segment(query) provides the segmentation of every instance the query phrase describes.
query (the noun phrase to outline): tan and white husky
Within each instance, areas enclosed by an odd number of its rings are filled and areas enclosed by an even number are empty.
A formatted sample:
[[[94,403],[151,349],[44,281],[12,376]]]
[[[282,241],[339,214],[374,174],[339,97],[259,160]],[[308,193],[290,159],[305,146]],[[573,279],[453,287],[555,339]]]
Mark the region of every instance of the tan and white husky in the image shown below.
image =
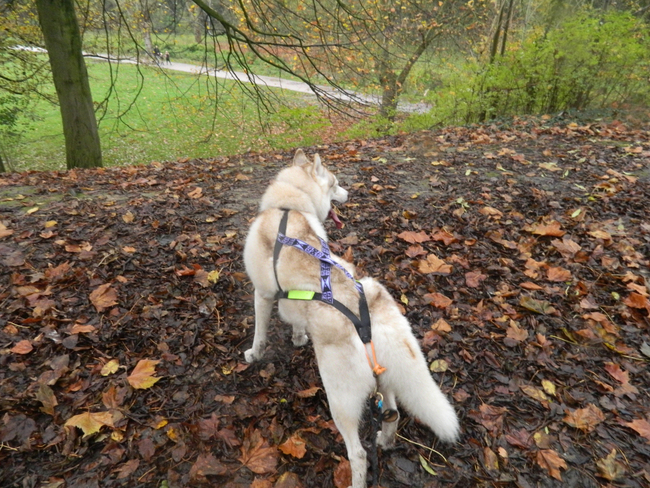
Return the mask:
[[[376,391],[383,395],[385,409],[396,409],[396,400],[407,411],[432,429],[441,440],[451,442],[458,438],[459,424],[455,411],[431,377],[425,359],[406,319],[387,290],[373,278],[364,278],[360,280],[364,290],[371,321],[372,339],[376,353],[376,362],[385,368],[385,372],[375,377],[364,345],[351,321],[335,307],[322,301],[299,299],[279,299],[279,312],[282,319],[293,326],[293,341],[295,346],[301,346],[311,339],[333,419],[345,442],[351,467],[353,488],[366,488],[366,455],[359,438],[359,425],[369,397]],[[347,199],[347,191],[340,187],[335,176],[323,166],[318,155],[311,161],[298,149],[291,166],[281,171],[263,195],[258,216],[251,225],[244,249],[245,266],[255,288],[255,333],[252,348],[245,352],[246,361],[252,362],[261,358],[266,345],[268,325],[274,301],[280,289],[321,292],[321,264],[317,258],[293,246],[283,245],[274,261],[274,253],[281,219],[287,210],[286,236],[299,240],[319,250],[328,237],[322,224],[330,216],[340,225],[331,205],[332,200],[344,203]],[[360,309],[360,298],[357,284],[349,275],[355,274],[353,265],[332,254],[330,258],[342,268],[335,265],[331,267],[331,289],[335,298],[358,317]],[[383,422],[377,441],[384,448],[392,446],[398,422]]]

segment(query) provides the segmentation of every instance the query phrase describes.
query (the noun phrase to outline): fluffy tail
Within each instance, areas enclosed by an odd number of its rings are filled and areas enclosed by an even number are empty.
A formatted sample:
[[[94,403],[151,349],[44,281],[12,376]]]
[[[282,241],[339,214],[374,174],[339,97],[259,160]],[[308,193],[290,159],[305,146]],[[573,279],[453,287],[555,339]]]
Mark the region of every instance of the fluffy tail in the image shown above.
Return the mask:
[[[459,421],[454,409],[447,398],[438,387],[430,373],[423,355],[415,338],[410,336],[397,343],[393,342],[390,346],[390,353],[383,359],[386,370],[379,378],[381,388],[394,394],[399,404],[410,414],[425,424],[442,440],[446,442],[452,442],[458,440],[459,430]]]

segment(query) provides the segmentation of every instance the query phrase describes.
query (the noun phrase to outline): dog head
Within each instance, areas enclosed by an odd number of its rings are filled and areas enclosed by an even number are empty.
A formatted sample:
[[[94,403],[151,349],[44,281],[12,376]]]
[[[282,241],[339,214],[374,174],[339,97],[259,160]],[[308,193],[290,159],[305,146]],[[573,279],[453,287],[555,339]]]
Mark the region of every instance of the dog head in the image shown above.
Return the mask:
[[[330,217],[335,223],[338,229],[343,226],[331,204],[332,200],[342,203],[346,203],[348,196],[348,191],[341,187],[336,176],[327,169],[322,163],[318,153],[311,162],[301,149],[297,149],[292,166],[301,168],[309,177],[311,186],[312,182],[315,183],[316,188],[310,189],[304,188],[309,194],[317,210],[321,222]]]

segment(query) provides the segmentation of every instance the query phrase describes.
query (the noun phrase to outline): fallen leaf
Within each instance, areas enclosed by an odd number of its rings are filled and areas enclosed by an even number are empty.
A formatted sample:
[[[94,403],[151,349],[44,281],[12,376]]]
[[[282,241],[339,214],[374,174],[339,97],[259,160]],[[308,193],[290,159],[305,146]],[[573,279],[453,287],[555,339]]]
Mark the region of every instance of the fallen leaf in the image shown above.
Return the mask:
[[[397,235],[397,237],[409,243],[413,244],[425,242],[431,240],[429,235],[424,231],[417,232],[411,231],[405,231]]]
[[[451,332],[451,327],[443,318],[439,318],[433,325],[432,323],[431,329],[438,332]]]
[[[616,380],[620,382],[621,384],[625,384],[629,383],[629,373],[621,369],[619,365],[609,362],[610,363],[605,363],[604,367],[607,372]]]
[[[317,386],[315,386],[304,390],[302,390],[296,393],[298,397],[303,398],[309,398],[314,397],[321,388]]]
[[[644,419],[636,419],[631,422],[622,422],[622,426],[623,425],[632,429],[636,431],[640,435],[645,438],[650,443],[650,422]]]
[[[585,408],[569,411],[563,420],[569,425],[585,432],[590,432],[594,430],[598,424],[604,421],[605,417],[601,409],[592,404],[588,404]]]
[[[117,475],[115,479],[123,479],[127,478],[133,474],[137,469],[139,467],[140,461],[139,459],[131,459],[125,463],[116,470]]]
[[[564,459],[560,457],[556,451],[548,449],[546,450],[541,450],[537,452],[537,462],[539,466],[548,471],[551,476],[559,481],[563,481],[560,473],[560,469],[567,469],[567,465]]]
[[[47,385],[42,383],[38,383],[38,388],[35,395],[36,399],[42,403],[41,411],[49,415],[54,416],[54,409],[58,404],[56,397],[52,389]]]
[[[520,300],[520,305],[525,308],[529,310],[541,314],[546,315],[555,314],[556,310],[549,302],[542,300],[538,300],[534,299],[529,296],[523,296]]]
[[[127,213],[123,215],[122,216],[122,220],[126,223],[132,223],[134,220],[134,215],[131,211],[127,211]]]
[[[304,488],[304,486],[300,480],[299,476],[297,474],[290,471],[287,471],[281,475],[273,485],[273,488]],[[258,488],[252,484],[250,488]]]
[[[441,308],[446,308],[451,305],[453,301],[444,295],[436,292],[437,293],[429,293],[424,295],[423,298],[428,301],[426,302],[434,307]]]
[[[479,287],[481,282],[487,278],[487,275],[485,275],[480,272],[466,272],[465,277],[466,285],[471,288],[475,288]]]
[[[419,455],[419,460],[421,465],[426,472],[433,476],[437,476],[437,474],[428,461],[420,454]]]
[[[432,236],[433,241],[441,241],[444,245],[448,246],[453,243],[458,242],[458,240],[453,234],[443,229],[436,231]]]
[[[496,454],[493,450],[488,447],[484,447],[483,451],[484,459],[484,464],[487,470],[497,472],[499,471],[499,467],[498,458]]]
[[[547,280],[554,282],[566,282],[572,280],[572,275],[570,271],[560,267],[550,267],[547,271]]]
[[[224,475],[229,472],[229,469],[224,465],[213,455],[208,453],[209,454],[200,454],[190,470],[189,476],[192,481],[196,483],[204,483],[208,482],[207,475],[216,476]]]
[[[566,232],[561,229],[561,224],[556,221],[551,221],[547,223],[537,223],[524,227],[524,230],[536,235],[547,236],[559,237],[563,236]]]
[[[154,377],[155,367],[160,361],[158,360],[151,360],[145,359],[139,361],[131,374],[127,378],[127,380],[132,387],[138,389],[148,389],[161,379],[161,377]]]
[[[118,370],[119,366],[119,360],[115,359],[111,359],[103,366],[100,372],[101,376],[107,376],[111,374],[113,374]]]
[[[116,290],[112,288],[110,282],[105,284],[101,285],[93,291],[90,295],[90,301],[95,307],[98,313],[100,313],[107,308],[117,304],[117,295]]]
[[[33,346],[29,340],[20,340],[14,347],[10,349],[10,352],[23,355],[29,353],[33,350]]]
[[[278,460],[277,448],[269,446],[268,442],[263,438],[259,430],[255,430],[249,435],[245,439],[241,448],[242,455],[238,458],[241,463],[256,474],[263,474],[275,472]]]
[[[420,260],[418,268],[420,272],[425,274],[434,273],[444,275],[450,274],[452,270],[452,266],[445,263],[445,261],[440,259],[433,254],[429,254],[425,260]]]
[[[432,362],[430,366],[430,370],[433,372],[438,372],[438,373],[447,371],[449,367],[449,363],[446,360],[442,359],[437,359]]]
[[[341,458],[339,463],[335,469],[333,474],[334,484],[336,488],[347,488],[352,484],[351,467],[349,462],[346,458]]]
[[[105,426],[114,427],[113,414],[109,411],[105,411],[103,412],[86,412],[72,417],[65,422],[64,426],[69,427],[76,427],[81,429],[84,433],[84,438],[100,431],[101,428]]]
[[[278,447],[284,454],[293,456],[298,459],[302,459],[306,453],[306,445],[304,440],[296,433],[295,433]]]
[[[521,385],[520,388],[522,392],[531,398],[540,402],[546,406],[548,405],[548,398],[545,393],[541,390],[533,386],[529,385]]]
[[[518,323],[510,319],[509,327],[506,331],[506,337],[516,344],[525,340],[530,336],[527,330],[519,327]],[[505,343],[509,346],[510,344]]]
[[[615,481],[623,477],[625,473],[625,466],[621,462],[616,459],[617,455],[616,449],[613,449],[607,457],[597,460],[596,465],[600,476],[610,481]]]

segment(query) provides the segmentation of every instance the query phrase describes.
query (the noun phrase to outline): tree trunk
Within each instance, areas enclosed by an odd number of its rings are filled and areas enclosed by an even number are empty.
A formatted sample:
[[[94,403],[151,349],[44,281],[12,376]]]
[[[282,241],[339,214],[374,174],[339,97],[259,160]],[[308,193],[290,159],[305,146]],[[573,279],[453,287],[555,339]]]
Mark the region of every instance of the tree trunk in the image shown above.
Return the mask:
[[[77,168],[102,167],[101,149],[98,131],[86,66],[83,58],[80,32],[74,8],[74,0],[36,0],[40,25],[43,33],[52,71],[53,79],[61,109],[66,150],[67,169]]]
[[[3,159],[2,158],[2,154],[0,154],[0,173],[5,173],[6,171],[6,170]]]

